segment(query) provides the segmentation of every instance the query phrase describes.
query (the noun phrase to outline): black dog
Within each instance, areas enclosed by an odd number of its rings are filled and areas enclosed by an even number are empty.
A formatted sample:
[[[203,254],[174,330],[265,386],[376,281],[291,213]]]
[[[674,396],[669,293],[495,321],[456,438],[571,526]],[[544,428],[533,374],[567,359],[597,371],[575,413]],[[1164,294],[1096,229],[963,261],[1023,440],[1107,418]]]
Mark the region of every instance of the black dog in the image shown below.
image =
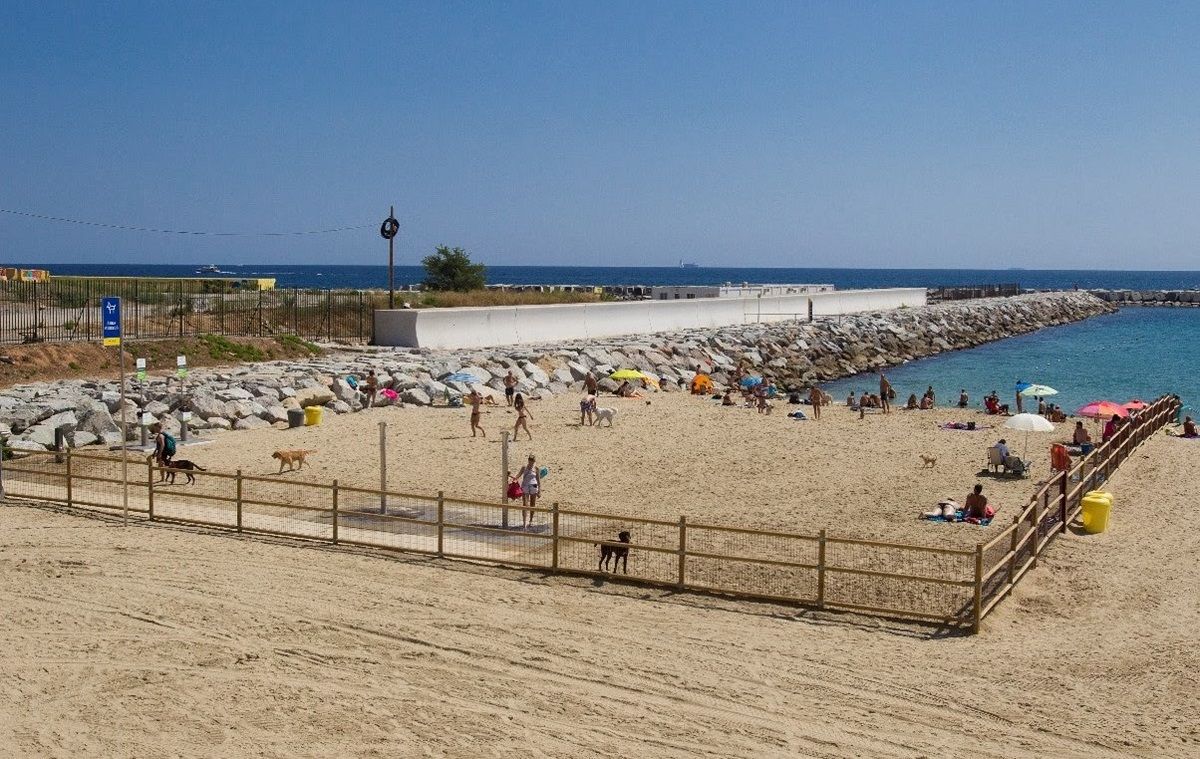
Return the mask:
[[[608,565],[611,558],[612,562],[612,572],[616,572],[618,565],[622,566],[624,574],[629,574],[627,565],[629,550],[628,546],[631,542],[631,535],[629,531],[620,531],[618,535],[618,542],[605,542],[599,543],[599,556],[598,571],[608,571]]]
[[[167,481],[171,484],[175,483],[176,474],[181,471],[185,474],[186,480],[186,484],[191,484],[195,482],[195,477],[192,471],[207,471],[206,469],[188,460],[177,460],[169,462],[169,469],[165,470]]]

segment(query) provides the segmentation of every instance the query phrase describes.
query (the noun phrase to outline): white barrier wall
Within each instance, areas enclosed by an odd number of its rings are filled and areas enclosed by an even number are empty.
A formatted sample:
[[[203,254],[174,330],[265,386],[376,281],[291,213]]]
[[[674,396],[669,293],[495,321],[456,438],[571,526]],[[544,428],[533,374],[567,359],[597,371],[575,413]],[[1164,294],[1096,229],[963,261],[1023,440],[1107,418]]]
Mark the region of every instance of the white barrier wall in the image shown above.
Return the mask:
[[[375,310],[374,314],[375,342],[379,345],[443,349],[454,349],[565,341],[808,318],[810,302],[813,316],[827,316],[926,305],[926,290],[919,288],[898,288],[750,298],[713,298],[681,300],[467,308]]]

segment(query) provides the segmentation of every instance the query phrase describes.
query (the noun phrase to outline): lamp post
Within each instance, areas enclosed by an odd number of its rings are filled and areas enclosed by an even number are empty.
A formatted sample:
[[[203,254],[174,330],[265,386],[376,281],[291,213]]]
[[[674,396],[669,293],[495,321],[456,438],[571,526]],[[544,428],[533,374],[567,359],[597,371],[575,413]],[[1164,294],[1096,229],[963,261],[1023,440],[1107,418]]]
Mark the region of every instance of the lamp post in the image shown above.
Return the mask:
[[[380,228],[380,235],[388,241],[389,249],[388,272],[389,296],[388,306],[390,310],[395,308],[394,294],[395,290],[394,273],[394,240],[399,230],[399,225],[394,216],[394,206],[389,206],[389,217],[383,221]]]

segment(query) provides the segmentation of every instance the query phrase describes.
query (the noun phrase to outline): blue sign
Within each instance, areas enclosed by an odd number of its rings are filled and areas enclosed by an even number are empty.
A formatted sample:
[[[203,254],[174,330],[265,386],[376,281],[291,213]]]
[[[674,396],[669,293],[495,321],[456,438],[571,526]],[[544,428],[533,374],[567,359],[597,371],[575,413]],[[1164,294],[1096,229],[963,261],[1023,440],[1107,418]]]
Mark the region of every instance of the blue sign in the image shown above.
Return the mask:
[[[121,309],[121,299],[117,297],[102,297],[101,302],[101,313],[103,346],[120,346],[122,334]]]

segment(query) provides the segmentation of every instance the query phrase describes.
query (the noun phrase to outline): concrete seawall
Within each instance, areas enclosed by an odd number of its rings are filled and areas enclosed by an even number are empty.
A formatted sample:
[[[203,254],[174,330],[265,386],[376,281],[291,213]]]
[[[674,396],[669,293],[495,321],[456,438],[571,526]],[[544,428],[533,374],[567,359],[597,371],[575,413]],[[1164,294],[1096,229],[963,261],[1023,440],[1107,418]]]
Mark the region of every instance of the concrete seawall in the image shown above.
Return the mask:
[[[461,349],[614,337],[624,335],[644,335],[686,329],[698,329],[786,321],[921,306],[926,304],[926,290],[918,288],[896,288],[745,298],[716,298],[534,306],[400,310],[375,311],[375,343],[386,346],[443,349]]]

